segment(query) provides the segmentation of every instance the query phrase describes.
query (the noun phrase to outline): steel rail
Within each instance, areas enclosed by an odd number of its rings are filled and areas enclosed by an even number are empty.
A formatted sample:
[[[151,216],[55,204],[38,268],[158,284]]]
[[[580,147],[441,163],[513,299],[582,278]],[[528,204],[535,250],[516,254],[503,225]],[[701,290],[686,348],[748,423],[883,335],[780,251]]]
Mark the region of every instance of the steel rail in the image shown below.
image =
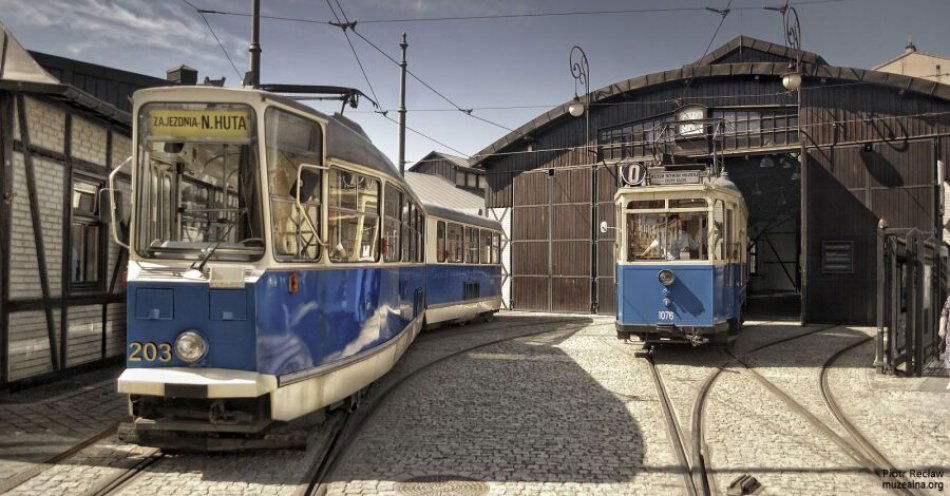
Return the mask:
[[[342,453],[341,448],[345,449],[344,442],[349,441],[366,419],[394,389],[422,370],[448,359],[476,349],[507,341],[566,329],[562,327],[556,329],[550,329],[511,336],[471,346],[434,360],[411,372],[387,388],[358,422],[356,431],[352,427],[356,412],[350,411],[342,418],[329,419],[331,432],[327,442],[323,443],[316,454],[316,460],[306,477],[307,489],[301,494],[311,494],[315,480],[322,481],[333,463]],[[118,424],[114,423],[105,429],[77,443],[66,450],[12,476],[0,481],[0,494],[7,492],[107,437],[116,433]],[[85,496],[101,496],[118,493],[139,476],[146,472],[146,469],[166,456],[160,449],[155,448],[145,454],[144,457],[113,475],[99,480],[81,494]],[[448,332],[436,333],[425,339],[416,339],[415,344],[437,341],[470,333],[477,334],[505,329],[519,329],[574,322],[583,327],[591,324],[590,320],[580,323],[581,317],[563,318],[538,322],[538,318],[530,317],[533,322],[512,326],[505,326],[503,322],[486,329],[459,329]]]
[[[875,462],[870,455],[850,441],[842,437],[796,400],[741,359],[732,354],[734,360],[743,367],[742,371],[751,376],[793,410],[803,417],[818,431],[840,448],[846,455],[864,468],[866,473],[879,480],[884,480],[880,471],[884,469]],[[909,496],[913,496],[917,494],[906,488],[887,488],[894,494]]]
[[[145,471],[149,467],[166,456],[159,448],[153,448],[146,455],[131,466],[110,477],[105,478],[98,481],[91,487],[83,492],[83,496],[103,496],[115,493],[128,486],[128,484]]]
[[[701,480],[697,484],[703,488],[705,496],[711,494],[715,489],[709,480],[709,475],[705,465],[708,453],[708,448],[705,443],[704,427],[705,405],[710,389],[721,374],[736,358],[731,358],[721,364],[708,376],[701,386],[695,399],[691,415],[692,451],[695,466],[702,466],[703,470],[694,475]],[[805,337],[836,327],[838,325],[830,325],[761,344],[743,353],[744,357],[767,348]],[[774,323],[773,321],[754,324],[747,327],[752,327]]]
[[[688,453],[682,432],[678,422],[669,397],[655,363],[650,356],[646,358],[660,402],[667,427],[667,432],[675,455],[680,466],[686,492],[690,496],[699,496],[704,494],[696,484],[696,479],[693,474],[694,470],[705,470],[702,465],[690,464],[688,460]]]
[[[326,456],[318,460],[310,473],[310,479],[305,487],[298,494],[302,496],[324,495],[327,491],[327,476],[337,463],[345,454],[352,441],[366,423],[386,402],[393,392],[423,371],[451,359],[475,350],[507,342],[549,333],[580,329],[593,324],[588,321],[574,325],[525,333],[492,340],[488,342],[476,344],[450,353],[430,361],[406,374],[387,386],[381,391],[367,408],[358,410],[351,415],[347,417],[339,433],[334,436],[331,447],[326,451]],[[509,329],[526,328],[549,325],[553,322],[542,322],[509,327]]]
[[[853,441],[877,466],[877,470],[887,470],[889,474],[899,474],[894,465],[889,460],[851,421],[847,415],[840,407],[832,393],[828,381],[828,371],[837,359],[849,351],[872,340],[872,337],[866,337],[839,350],[824,363],[819,376],[821,394],[827,406],[837,421],[847,432]],[[891,477],[906,488],[909,494],[921,494],[910,489],[913,485],[903,476]],[[879,478],[884,480],[880,472],[876,472]]]
[[[106,428],[82,440],[63,451],[44,460],[34,465],[0,481],[0,494],[3,494],[19,486],[63,461],[77,454],[86,448],[115,433],[117,429],[117,423],[112,423]]]

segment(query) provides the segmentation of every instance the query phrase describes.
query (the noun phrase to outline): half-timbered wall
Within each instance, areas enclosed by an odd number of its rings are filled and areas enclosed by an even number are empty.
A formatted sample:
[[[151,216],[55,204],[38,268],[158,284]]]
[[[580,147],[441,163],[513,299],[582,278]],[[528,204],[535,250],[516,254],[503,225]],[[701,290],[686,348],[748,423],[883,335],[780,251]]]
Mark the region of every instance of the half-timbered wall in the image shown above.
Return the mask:
[[[80,286],[71,282],[71,274],[80,263],[71,234],[73,220],[73,192],[74,180],[104,188],[108,172],[132,152],[128,127],[114,124],[60,102],[39,95],[0,93],[7,111],[0,119],[0,129],[9,129],[4,135],[4,191],[9,200],[0,204],[0,219],[10,218],[8,236],[0,241],[9,246],[0,266],[8,283],[0,300],[0,334],[0,385],[36,378],[72,367],[122,355],[125,341],[124,290],[119,276],[125,259],[110,238],[108,222],[98,223],[95,257],[98,274],[94,283]],[[128,176],[119,179],[126,213],[129,205],[129,188]],[[98,212],[100,220],[104,221],[109,212]],[[29,132],[25,134],[21,125],[24,121]]]

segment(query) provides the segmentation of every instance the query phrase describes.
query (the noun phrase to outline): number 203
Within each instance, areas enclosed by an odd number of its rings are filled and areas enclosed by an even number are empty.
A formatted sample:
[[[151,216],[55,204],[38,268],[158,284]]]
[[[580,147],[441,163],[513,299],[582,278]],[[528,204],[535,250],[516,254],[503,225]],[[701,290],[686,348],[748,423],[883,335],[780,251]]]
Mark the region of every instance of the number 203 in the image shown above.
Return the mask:
[[[134,362],[143,361],[152,362],[156,361],[163,362],[169,362],[172,358],[172,346],[168,343],[157,343],[148,342],[144,343],[136,342],[129,343],[130,350],[128,360]]]

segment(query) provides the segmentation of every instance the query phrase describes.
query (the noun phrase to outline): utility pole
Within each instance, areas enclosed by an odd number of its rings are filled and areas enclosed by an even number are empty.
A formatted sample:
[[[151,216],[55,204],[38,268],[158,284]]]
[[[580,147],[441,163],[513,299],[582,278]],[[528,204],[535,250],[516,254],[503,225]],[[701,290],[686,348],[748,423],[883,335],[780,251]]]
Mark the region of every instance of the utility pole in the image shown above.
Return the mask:
[[[406,120],[406,80],[407,66],[406,53],[408,45],[406,32],[402,33],[400,45],[401,51],[400,76],[400,100],[398,112],[399,114],[399,139],[398,152],[399,170],[401,176],[405,176],[405,142]]]
[[[245,78],[245,85],[257,89],[260,85],[260,57],[261,53],[260,38],[260,0],[252,0],[252,33],[251,42],[249,47],[250,59],[250,72]]]

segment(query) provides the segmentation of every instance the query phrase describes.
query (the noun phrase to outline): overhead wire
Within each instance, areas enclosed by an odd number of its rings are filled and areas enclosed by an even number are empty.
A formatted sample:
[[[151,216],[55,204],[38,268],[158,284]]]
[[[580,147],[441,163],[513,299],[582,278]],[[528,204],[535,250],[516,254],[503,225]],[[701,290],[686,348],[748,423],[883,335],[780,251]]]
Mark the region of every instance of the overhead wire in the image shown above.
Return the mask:
[[[699,12],[708,10],[704,7],[668,7],[661,8],[601,10],[554,12],[457,16],[418,17],[414,18],[390,18],[368,19],[359,21],[364,24],[377,23],[439,22],[450,21],[471,21],[555,17],[613,15],[664,13],[689,12]],[[333,21],[324,19],[267,15],[261,15],[261,19],[331,25]],[[794,2],[796,6],[848,2],[857,0],[805,0]],[[202,9],[202,12],[209,14],[249,17],[250,13],[209,9]],[[763,6],[745,6],[736,8],[733,10],[761,10]]]
[[[412,71],[407,68],[405,72],[418,82],[455,108],[458,111],[478,120],[510,132],[515,132],[512,128],[474,114],[473,113],[474,108],[463,108],[454,101],[434,87]],[[365,42],[391,62],[398,66],[402,64],[361,33],[352,27],[353,32]]]
[[[230,56],[230,55],[219,38],[208,20],[204,12],[188,0],[182,0],[182,2],[195,10],[204,22],[212,36],[218,45],[237,76],[238,81],[242,81],[243,77]]]
[[[343,18],[342,21],[337,14],[330,0],[326,0],[327,5],[339,24],[343,26],[342,31],[359,68],[375,102],[380,105],[380,101],[355,48],[347,32],[346,26],[350,23],[341,5],[337,0],[337,5]],[[375,112],[383,112],[385,111],[378,110]]]
[[[406,129],[430,141],[454,152],[466,157],[470,155],[469,154],[451,146],[446,144],[441,141],[426,134],[407,125],[404,125]],[[394,124],[399,125],[399,122],[396,120],[383,113],[378,113],[383,117]]]
[[[485,158],[492,157],[522,155],[538,153],[566,152],[601,148],[607,146],[613,148],[627,146],[636,146],[653,145],[656,140],[636,140],[634,141],[612,142],[608,144],[596,144],[571,146],[526,150],[521,150],[502,152],[478,153],[467,156],[471,158]],[[941,112],[925,112],[921,113],[857,118],[851,119],[823,121],[809,124],[815,126],[837,126],[845,124],[860,122],[868,123],[890,119],[921,118],[928,118],[944,116],[950,117],[950,110]],[[720,133],[724,137],[736,136],[750,136],[754,134],[775,133],[790,133],[799,131],[798,126],[784,126],[772,128],[766,131],[762,130],[756,131],[739,131]],[[902,139],[898,136],[892,140]]]

